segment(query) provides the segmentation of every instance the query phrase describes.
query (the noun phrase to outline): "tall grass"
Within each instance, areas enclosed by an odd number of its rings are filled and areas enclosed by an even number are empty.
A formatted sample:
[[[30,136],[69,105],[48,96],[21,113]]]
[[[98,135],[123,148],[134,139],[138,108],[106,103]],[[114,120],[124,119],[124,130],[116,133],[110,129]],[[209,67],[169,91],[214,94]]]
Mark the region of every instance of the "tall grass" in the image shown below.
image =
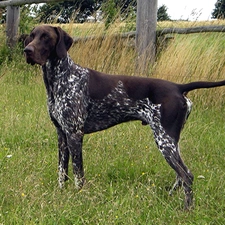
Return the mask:
[[[162,157],[156,147],[149,127],[142,126],[140,122],[134,122],[119,125],[108,130],[85,136],[83,149],[85,174],[87,180],[83,189],[79,192],[75,190],[72,177],[71,164],[69,174],[70,178],[65,190],[59,191],[57,181],[57,140],[55,130],[49,119],[46,107],[45,91],[39,66],[31,67],[24,62],[21,50],[9,56],[4,46],[4,40],[2,36],[0,46],[2,60],[0,70],[0,206],[0,224],[131,224],[224,224],[225,196],[224,186],[225,182],[224,150],[225,146],[224,87],[210,90],[200,90],[192,92],[189,96],[194,102],[194,107],[181,136],[180,146],[184,160],[195,176],[194,186],[193,184],[195,208],[189,212],[183,211],[183,191],[179,191],[172,196],[168,196],[168,190],[175,178],[175,174]],[[217,80],[224,79],[224,33],[209,34],[176,35],[161,53],[154,67],[147,71],[149,76],[166,79],[177,82],[188,82],[198,80]],[[144,76],[136,73],[136,56],[130,40],[115,39],[109,37],[103,40],[98,39],[74,45],[69,52],[75,62],[83,66],[113,74],[123,74]],[[83,36],[93,34],[101,34],[105,32],[101,25],[75,25],[63,26],[70,34]],[[120,28],[114,27],[112,33],[121,31],[123,23]],[[169,25],[159,24],[159,26],[174,26],[170,23]],[[186,23],[179,26],[187,26]]]

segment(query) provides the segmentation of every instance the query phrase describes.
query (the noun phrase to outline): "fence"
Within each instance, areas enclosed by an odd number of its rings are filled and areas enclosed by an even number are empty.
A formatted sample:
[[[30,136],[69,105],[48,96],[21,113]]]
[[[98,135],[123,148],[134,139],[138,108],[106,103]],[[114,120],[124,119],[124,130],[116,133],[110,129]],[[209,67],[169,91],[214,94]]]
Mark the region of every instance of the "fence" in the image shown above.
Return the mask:
[[[136,44],[139,57],[138,58],[141,64],[147,60],[146,55],[151,55],[151,61],[154,61],[155,54],[156,32],[157,10],[157,0],[137,0],[137,21]],[[6,25],[7,43],[10,47],[14,46],[17,40],[17,36],[20,17],[20,11],[19,6],[26,4],[40,3],[59,2],[63,0],[9,0],[0,2],[0,7],[7,7],[7,18]]]
[[[157,0],[137,0],[137,11],[136,32],[129,32],[121,35],[122,38],[126,38],[131,37],[136,38],[136,47],[138,55],[138,59],[137,61],[139,69],[144,68],[148,60],[154,63],[156,51],[156,38],[163,35],[172,33],[185,34],[204,32],[225,32],[225,26],[207,26],[187,28],[167,28],[156,31],[157,11]],[[9,0],[5,1],[0,1],[0,8],[7,7],[6,27],[7,43],[10,47],[14,47],[17,41],[17,37],[18,29],[20,18],[20,6],[26,4],[32,4],[56,2],[62,2],[62,0]],[[74,39],[74,42],[85,40],[93,39],[96,37],[87,37],[84,39],[79,39],[81,38]]]
[[[0,8],[8,7],[7,8],[6,25],[6,29],[7,43],[9,47],[14,47],[16,43],[17,39],[18,29],[20,18],[20,7],[21,5],[30,4],[37,3],[35,4],[42,3],[59,2],[63,0],[8,0],[6,1],[1,1],[0,4]]]

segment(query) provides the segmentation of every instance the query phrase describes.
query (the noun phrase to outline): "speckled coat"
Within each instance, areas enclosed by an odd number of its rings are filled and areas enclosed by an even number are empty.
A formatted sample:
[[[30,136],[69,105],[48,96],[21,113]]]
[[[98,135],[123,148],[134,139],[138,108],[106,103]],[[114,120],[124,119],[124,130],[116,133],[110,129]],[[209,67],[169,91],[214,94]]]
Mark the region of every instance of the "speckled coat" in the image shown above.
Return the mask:
[[[62,133],[67,136],[62,144],[65,142],[72,142],[70,153],[76,159],[76,164],[74,164],[75,180],[77,187],[82,186],[83,181],[82,177],[83,173],[81,146],[75,148],[74,146],[81,142],[83,135],[105,129],[120,123],[135,120],[141,120],[144,125],[149,124],[153,131],[157,145],[166,159],[174,167],[178,167],[170,159],[172,154],[176,154],[178,147],[174,139],[169,136],[161,123],[161,114],[160,110],[161,104],[153,104],[148,98],[140,99],[131,99],[128,95],[122,81],[124,76],[119,76],[115,84],[103,98],[92,98],[88,90],[90,77],[94,71],[86,68],[83,68],[73,62],[68,54],[67,57],[59,60],[49,61],[43,66],[44,78],[48,99],[48,107],[50,116],[58,131],[59,137],[63,136]],[[59,162],[59,183],[62,188],[63,182],[66,178],[67,171],[65,171],[65,166],[69,157],[64,151],[60,151],[61,159]],[[186,98],[183,98],[189,103],[186,117],[190,113],[191,107],[190,101]]]

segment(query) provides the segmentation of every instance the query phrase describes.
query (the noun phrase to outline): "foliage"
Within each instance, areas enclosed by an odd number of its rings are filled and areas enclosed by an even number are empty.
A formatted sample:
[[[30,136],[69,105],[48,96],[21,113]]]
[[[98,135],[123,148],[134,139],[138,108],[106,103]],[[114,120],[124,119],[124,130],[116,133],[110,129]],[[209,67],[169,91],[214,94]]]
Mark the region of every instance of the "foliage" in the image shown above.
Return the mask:
[[[212,18],[215,19],[225,19],[225,0],[217,0],[216,5],[215,3],[215,8],[212,13]]]
[[[38,14],[40,15],[40,22],[51,22],[66,23],[71,20],[78,22],[85,22],[89,16],[94,14],[98,9],[102,12],[104,16],[106,29],[119,17],[123,20],[128,18],[135,22],[137,2],[136,0],[125,0],[127,1],[119,0],[108,0],[110,1],[102,0],[95,1],[91,0],[78,1],[79,0],[71,2],[72,1],[65,1],[60,3],[50,4],[45,4],[39,8]],[[157,15],[158,21],[171,20],[167,12],[167,8],[164,4],[163,6],[159,7]]]
[[[23,5],[20,10],[21,17],[20,15],[19,33],[22,34],[29,33],[32,28],[37,24],[38,20],[37,12],[38,6],[36,5]]]
[[[130,6],[133,10],[136,10],[137,1],[135,0],[124,0],[126,1],[122,0],[113,0],[113,1],[116,6],[116,7],[120,9],[122,14],[127,12],[127,10]],[[105,4],[106,3],[109,1],[105,0]]]
[[[74,18],[74,21],[79,22],[84,22],[89,15],[90,15],[99,8],[99,3],[100,5],[101,0],[76,0],[74,1],[66,1],[58,3],[45,4],[39,9],[40,19],[41,22],[56,22],[55,19],[60,18],[58,22],[62,22],[63,23],[67,22],[72,18]]]
[[[2,24],[6,22],[6,8],[0,8],[0,24]]]
[[[109,0],[102,5],[102,9],[104,12],[106,17],[105,19],[105,23],[106,29],[108,29],[110,24],[114,22],[116,18],[117,12],[118,14],[118,8],[117,10],[116,5],[114,1],[115,0]]]
[[[10,48],[6,45],[5,45],[1,47],[0,50],[0,65],[3,63],[11,60],[11,53]]]
[[[167,8],[168,9],[166,5],[162,5],[162,6],[158,8],[157,15],[157,21],[167,21],[171,20],[167,12]]]
[[[128,8],[134,10],[135,10],[136,6],[136,0],[125,0],[127,1],[119,0],[112,0],[108,1],[104,0],[76,0],[74,1],[66,1],[59,3],[44,4],[39,10],[39,14],[41,15],[40,20],[42,22],[60,22],[64,23],[69,22],[72,17],[75,22],[86,22],[87,17],[91,15],[99,9],[104,13],[106,20],[107,25],[112,22],[115,15],[116,15],[115,11],[119,9],[123,15],[124,14],[127,18],[129,12]],[[112,10],[112,5],[114,7]]]

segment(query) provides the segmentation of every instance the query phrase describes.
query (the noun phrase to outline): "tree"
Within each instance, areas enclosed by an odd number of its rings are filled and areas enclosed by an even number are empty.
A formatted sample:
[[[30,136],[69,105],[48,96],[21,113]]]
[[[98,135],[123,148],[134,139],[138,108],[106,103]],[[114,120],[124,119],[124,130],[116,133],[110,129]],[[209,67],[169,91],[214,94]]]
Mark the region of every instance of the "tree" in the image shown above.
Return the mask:
[[[113,23],[116,17],[117,12],[118,12],[115,1],[114,0],[110,0],[108,1],[103,3],[102,5],[102,9],[105,14],[105,24],[106,30],[110,25],[112,23]]]
[[[40,22],[60,22],[62,23],[70,21],[71,17],[76,22],[82,22],[86,21],[87,17],[91,15],[99,9],[101,10],[104,15],[105,20],[106,24],[106,28],[112,23],[114,22],[116,16],[120,13],[123,19],[129,18],[133,15],[136,15],[137,7],[137,0],[76,0],[72,1],[66,1],[58,3],[54,3],[44,4],[39,9],[37,13],[40,18]],[[171,20],[167,12],[167,7],[163,4],[158,10],[157,17],[158,21]]]
[[[102,2],[101,9],[104,15],[105,21],[105,25],[106,29],[119,17],[117,16],[121,16],[123,20],[124,19],[127,19],[126,18],[131,16],[136,10],[137,4],[137,0],[105,0]]]
[[[100,7],[102,0],[75,0],[73,1],[66,1],[59,3],[48,4],[44,4],[39,10],[40,18],[41,22],[52,22],[56,20],[58,22],[68,22],[72,17],[77,22],[81,22],[85,21],[85,19]]]
[[[0,23],[5,23],[6,19],[6,9],[2,8],[0,8]]]
[[[171,20],[167,12],[167,8],[168,9],[166,5],[162,5],[162,6],[158,8],[157,17],[157,21],[166,21]]]
[[[73,1],[66,1],[59,3],[45,4],[39,9],[39,13],[41,22],[52,22],[51,20],[59,22],[60,19],[66,22],[71,18],[75,18],[73,19],[77,22],[84,22],[88,16],[89,16],[99,9],[101,8],[109,25],[114,20],[114,16],[118,13],[118,9],[123,14],[129,14],[128,9],[136,10],[136,0],[99,0],[75,0]]]
[[[212,13],[212,18],[215,19],[225,19],[225,0],[217,0],[216,5],[215,3],[215,8]]]
[[[137,0],[113,0],[117,8],[119,8],[121,11],[121,13],[127,12],[126,11],[129,7],[136,8],[137,4]],[[104,1],[107,2],[109,1]]]

